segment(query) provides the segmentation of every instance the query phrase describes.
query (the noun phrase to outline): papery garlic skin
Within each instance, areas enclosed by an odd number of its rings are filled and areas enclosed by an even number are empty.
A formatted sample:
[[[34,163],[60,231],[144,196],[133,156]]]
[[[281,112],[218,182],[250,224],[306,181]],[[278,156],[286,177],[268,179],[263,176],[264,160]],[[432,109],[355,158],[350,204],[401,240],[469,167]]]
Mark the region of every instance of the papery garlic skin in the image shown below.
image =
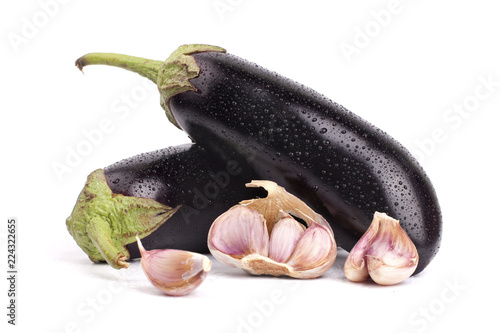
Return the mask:
[[[156,250],[149,251],[145,250],[139,238],[137,236],[137,242],[141,255],[141,264],[144,272],[149,280],[153,285],[164,293],[171,296],[181,296],[186,295],[198,288],[205,279],[211,268],[211,262],[208,257],[197,253],[181,250],[172,249]]]
[[[264,274],[276,276],[286,275],[297,278],[314,278],[321,275],[332,266],[337,254],[337,250],[331,227],[323,217],[316,213],[296,197],[288,193],[274,182],[268,181],[254,181],[246,186],[261,186],[269,192],[266,198],[243,201],[218,217],[211,226],[208,237],[208,247],[213,256],[220,262],[242,269],[252,274],[260,275]],[[308,226],[307,229],[294,219],[290,214],[297,216],[304,220]]]
[[[364,281],[369,277],[378,284],[383,285],[392,285],[400,283],[412,275],[416,269],[418,264],[418,253],[415,246],[409,237],[400,225],[398,220],[396,220],[384,213],[376,212],[370,226],[350,252],[344,266],[344,271],[347,278],[352,281],[357,282]]]

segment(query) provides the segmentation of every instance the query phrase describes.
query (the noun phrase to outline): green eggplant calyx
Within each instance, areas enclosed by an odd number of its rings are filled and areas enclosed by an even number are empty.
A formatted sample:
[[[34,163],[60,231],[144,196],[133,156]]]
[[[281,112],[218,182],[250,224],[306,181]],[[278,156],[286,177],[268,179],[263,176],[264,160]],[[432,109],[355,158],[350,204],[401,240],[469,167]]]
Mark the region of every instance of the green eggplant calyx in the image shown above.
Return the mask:
[[[75,64],[83,73],[83,68],[88,65],[107,65],[122,68],[136,73],[149,79],[157,84],[161,97],[161,105],[165,111],[168,119],[177,127],[180,128],[171,111],[169,105],[169,99],[175,95],[184,92],[198,90],[188,81],[198,76],[200,69],[191,55],[204,52],[219,52],[226,53],[225,49],[220,47],[202,44],[189,44],[181,46],[168,57],[166,61],[160,61],[113,53],[90,53],[83,56],[76,60]]]
[[[131,197],[113,193],[107,183],[103,169],[97,169],[88,176],[87,181],[77,200],[76,204],[71,214],[66,221],[66,225],[69,232],[80,247],[89,257],[94,262],[105,261],[115,269],[126,268],[130,265],[126,261],[131,257],[125,245],[136,242],[135,236],[143,238],[149,235],[157,229],[175,213],[180,206],[172,208],[149,198]]]
[[[196,91],[197,89],[191,84],[189,80],[199,75],[200,69],[192,55],[197,53],[208,52],[219,52],[226,53],[225,49],[215,46],[200,44],[190,44],[181,46],[168,57],[161,67],[158,73],[157,83],[161,98],[161,105],[165,111],[168,119],[171,123],[180,128],[171,111],[169,105],[170,98],[180,93],[188,91]]]

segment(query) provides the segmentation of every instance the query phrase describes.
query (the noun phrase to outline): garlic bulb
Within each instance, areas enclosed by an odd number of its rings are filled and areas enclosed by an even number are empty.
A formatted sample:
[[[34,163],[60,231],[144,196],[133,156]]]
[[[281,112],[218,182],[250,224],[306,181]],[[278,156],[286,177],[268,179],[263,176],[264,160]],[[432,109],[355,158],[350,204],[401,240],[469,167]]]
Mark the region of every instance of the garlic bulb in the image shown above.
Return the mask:
[[[208,257],[197,253],[186,251],[173,249],[155,250],[149,251],[145,250],[139,238],[136,237],[139,250],[141,254],[141,265],[146,275],[152,284],[164,293],[171,296],[180,296],[185,295],[193,291],[203,282],[211,268],[211,262]]]
[[[418,254],[415,246],[407,234],[401,227],[398,221],[383,213],[376,212],[370,226],[353,248],[349,254],[344,266],[344,271],[347,278],[352,281],[357,282],[364,281],[369,277],[378,284],[383,285],[393,285],[401,282],[411,276],[416,269],[418,262]]]
[[[320,276],[332,265],[336,258],[337,250],[331,227],[323,217],[315,212],[299,199],[288,193],[274,182],[268,181],[253,181],[246,186],[253,187],[262,187],[267,190],[268,194],[266,198],[243,201],[218,217],[211,226],[208,237],[208,247],[213,256],[221,262],[244,270],[257,275],[265,274],[277,276],[286,275],[297,278],[314,278]],[[292,217],[294,215],[301,219],[307,224],[307,228]]]

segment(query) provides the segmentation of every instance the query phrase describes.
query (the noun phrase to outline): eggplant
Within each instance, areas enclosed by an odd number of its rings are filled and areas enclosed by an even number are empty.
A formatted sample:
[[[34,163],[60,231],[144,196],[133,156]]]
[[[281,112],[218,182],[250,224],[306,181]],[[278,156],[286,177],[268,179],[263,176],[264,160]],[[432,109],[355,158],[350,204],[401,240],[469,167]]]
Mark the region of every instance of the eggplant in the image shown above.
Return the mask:
[[[335,234],[336,241],[341,248],[350,251],[369,226],[376,211],[385,213],[398,220],[416,246],[420,259],[415,275],[428,265],[438,252],[442,235],[442,217],[436,193],[427,175],[410,152],[389,135],[350,111],[313,90],[258,65],[225,52],[222,48],[196,44],[181,46],[164,62],[113,54],[90,53],[77,60],[76,64],[81,70],[85,65],[102,64],[120,67],[140,74],[157,83],[161,97],[161,103],[172,123],[186,132],[192,140],[223,160],[234,160],[241,164],[248,164],[259,179],[272,180],[299,198],[329,221]]]
[[[239,165],[236,161],[219,159],[213,154],[194,144],[186,144],[137,155],[91,173],[66,224],[69,231],[79,245],[93,262],[106,261],[115,268],[128,267],[128,260],[140,257],[135,235],[138,234],[144,246],[151,249],[163,249],[170,248],[198,252],[208,252],[207,235],[212,222],[221,214],[240,201],[246,199],[266,196],[264,189],[245,187],[245,180],[251,173],[246,165]]]

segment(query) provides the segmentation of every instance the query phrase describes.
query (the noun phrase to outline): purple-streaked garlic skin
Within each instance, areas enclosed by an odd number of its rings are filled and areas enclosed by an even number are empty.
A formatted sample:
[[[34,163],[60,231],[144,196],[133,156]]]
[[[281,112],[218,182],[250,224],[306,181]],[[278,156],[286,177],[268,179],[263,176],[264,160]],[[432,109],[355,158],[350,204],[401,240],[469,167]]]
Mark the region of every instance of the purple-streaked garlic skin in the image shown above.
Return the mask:
[[[281,187],[271,181],[253,181],[246,186],[255,187],[262,187],[269,193],[266,198],[246,200],[228,210],[214,221],[209,232],[208,241],[209,250],[217,260],[228,265],[240,268],[252,274],[259,275],[263,274],[277,276],[286,275],[297,278],[314,278],[320,276],[332,265],[336,258],[337,250],[330,224],[296,197],[288,193]],[[307,229],[292,217],[298,216],[308,225]]]
[[[356,282],[360,282],[365,280],[369,278],[369,274],[368,269],[366,265],[366,251],[370,243],[377,232],[378,231],[379,223],[375,222],[372,222],[368,229],[355,245],[349,254],[346,260],[344,267],[344,272],[347,278],[351,281]]]
[[[208,245],[226,254],[239,258],[249,254],[254,253],[267,256],[269,239],[265,222],[262,216],[258,212],[242,206],[236,206],[231,208],[217,218],[209,232],[208,241]]]
[[[399,221],[383,213],[376,212],[371,225],[351,251],[344,265],[344,271],[347,278],[352,281],[357,282],[365,281],[369,277],[378,284],[383,285],[394,285],[402,282],[413,274],[417,267],[419,259],[417,249],[404,230],[400,226]]]
[[[327,261],[330,255],[334,250],[333,248],[334,244],[331,240],[329,232],[326,227],[313,222],[311,225],[302,235],[298,242],[295,251],[289,259],[287,263],[297,270],[305,271],[313,269],[317,267],[318,263],[323,263]]]
[[[213,223],[209,231],[207,244],[211,253],[218,261],[231,266],[246,269],[244,258],[249,256],[266,258],[268,254],[269,238],[265,221],[263,217],[256,211],[245,206],[235,205],[226,212],[220,215]]]
[[[182,250],[170,249],[153,250],[149,251],[145,250],[138,236],[137,241],[141,256],[141,265],[148,279],[154,286],[167,295],[172,296],[183,296],[188,294],[198,288],[205,279],[211,268],[211,262],[208,257],[197,253]]]

